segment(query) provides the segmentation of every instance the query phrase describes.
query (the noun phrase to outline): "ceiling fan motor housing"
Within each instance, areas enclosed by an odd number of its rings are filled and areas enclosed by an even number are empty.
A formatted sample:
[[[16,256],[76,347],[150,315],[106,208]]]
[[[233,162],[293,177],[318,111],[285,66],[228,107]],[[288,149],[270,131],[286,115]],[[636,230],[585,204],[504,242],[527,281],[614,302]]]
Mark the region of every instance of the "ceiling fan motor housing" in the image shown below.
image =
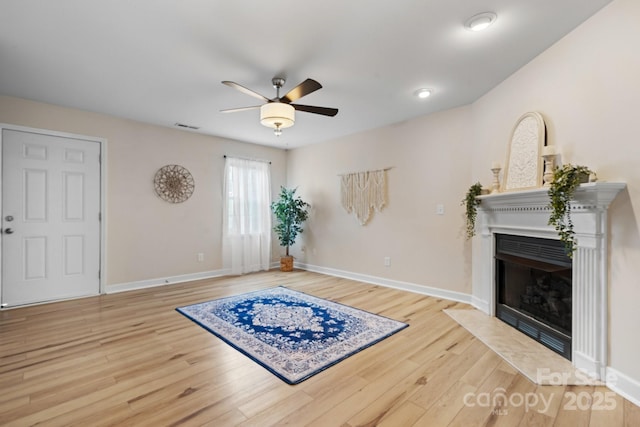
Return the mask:
[[[274,88],[279,89],[283,87],[285,83],[286,80],[283,78],[278,77],[274,77],[273,79],[272,77],[272,83]]]

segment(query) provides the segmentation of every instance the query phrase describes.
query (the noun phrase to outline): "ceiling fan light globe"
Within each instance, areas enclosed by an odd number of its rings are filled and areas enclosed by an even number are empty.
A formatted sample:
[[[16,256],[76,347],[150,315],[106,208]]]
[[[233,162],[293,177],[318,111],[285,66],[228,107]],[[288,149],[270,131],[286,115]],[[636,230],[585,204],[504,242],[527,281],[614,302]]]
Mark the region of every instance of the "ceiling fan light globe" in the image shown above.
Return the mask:
[[[260,121],[263,126],[269,127],[275,129],[284,129],[293,126],[295,122],[295,111],[294,107],[288,104],[280,102],[271,102],[261,106],[260,111]]]

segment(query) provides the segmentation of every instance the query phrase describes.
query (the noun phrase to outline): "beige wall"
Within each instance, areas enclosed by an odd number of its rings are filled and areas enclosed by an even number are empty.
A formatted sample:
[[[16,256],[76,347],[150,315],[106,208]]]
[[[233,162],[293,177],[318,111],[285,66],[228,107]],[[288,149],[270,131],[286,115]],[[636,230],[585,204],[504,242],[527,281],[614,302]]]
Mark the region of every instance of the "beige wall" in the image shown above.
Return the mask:
[[[460,202],[469,186],[471,175],[470,109],[465,107],[436,114],[330,142],[289,151],[288,160],[288,184],[299,187],[299,192],[312,206],[311,215],[301,239],[294,249],[295,255],[306,264],[470,294],[469,245],[464,239]],[[374,213],[368,224],[361,227],[353,215],[347,214],[340,204],[340,174],[361,171],[389,168],[387,173],[388,205],[379,213]],[[444,204],[445,215],[436,215],[436,204]],[[391,257],[391,266],[384,267],[384,257]]]
[[[223,154],[272,160],[272,188],[275,195],[286,180],[286,151],[202,135],[190,132],[150,125],[128,120],[8,97],[0,97],[0,123],[4,123],[105,138],[107,142],[107,209],[106,213],[107,237],[107,285],[153,280],[168,277],[218,271],[222,269],[221,248]],[[191,198],[182,204],[170,204],[159,198],[154,192],[153,179],[157,170],[167,164],[178,164],[187,168],[195,179],[195,191]],[[278,243],[274,236],[273,254],[276,261],[279,257]],[[197,253],[204,253],[204,262],[197,262]]]
[[[640,208],[640,143],[635,129],[640,117],[640,2],[636,0],[616,0],[567,36],[470,106],[441,113],[319,145],[290,151],[288,158],[288,184],[300,187],[300,192],[315,207],[303,239],[296,248],[299,257],[308,264],[462,292],[470,292],[470,250],[462,237],[463,209],[459,204],[468,186],[477,181],[490,186],[492,160],[505,164],[508,140],[516,120],[526,111],[539,111],[546,119],[549,142],[560,147],[563,162],[586,165],[596,171],[601,180],[627,182],[627,191],[618,196],[610,210],[610,284],[609,289],[610,325],[610,366],[627,376],[640,388],[640,342],[637,337],[640,320],[640,223],[636,213]],[[389,205],[363,228],[340,207],[338,173],[389,167]],[[434,215],[436,203],[444,203],[445,216]],[[391,268],[382,267],[384,255],[392,258]]]

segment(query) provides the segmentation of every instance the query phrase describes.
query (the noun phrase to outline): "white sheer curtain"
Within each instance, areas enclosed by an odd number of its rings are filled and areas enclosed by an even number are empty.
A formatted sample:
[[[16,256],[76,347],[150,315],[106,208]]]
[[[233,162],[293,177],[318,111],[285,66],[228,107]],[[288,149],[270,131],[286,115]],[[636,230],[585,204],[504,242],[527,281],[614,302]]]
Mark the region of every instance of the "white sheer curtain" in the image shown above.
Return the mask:
[[[270,165],[266,162],[227,157],[225,163],[223,218],[223,258],[224,268],[232,274],[240,274],[262,270],[268,270],[271,262],[271,198]]]

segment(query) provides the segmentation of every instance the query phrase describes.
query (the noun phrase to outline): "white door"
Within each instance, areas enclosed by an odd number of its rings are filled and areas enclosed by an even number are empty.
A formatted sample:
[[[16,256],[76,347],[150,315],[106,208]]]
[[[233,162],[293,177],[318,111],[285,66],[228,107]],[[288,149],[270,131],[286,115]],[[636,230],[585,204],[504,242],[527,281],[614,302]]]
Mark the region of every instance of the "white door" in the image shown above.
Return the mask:
[[[100,142],[91,141],[19,130],[2,129],[2,267],[1,302],[3,307],[99,294],[100,238]]]

